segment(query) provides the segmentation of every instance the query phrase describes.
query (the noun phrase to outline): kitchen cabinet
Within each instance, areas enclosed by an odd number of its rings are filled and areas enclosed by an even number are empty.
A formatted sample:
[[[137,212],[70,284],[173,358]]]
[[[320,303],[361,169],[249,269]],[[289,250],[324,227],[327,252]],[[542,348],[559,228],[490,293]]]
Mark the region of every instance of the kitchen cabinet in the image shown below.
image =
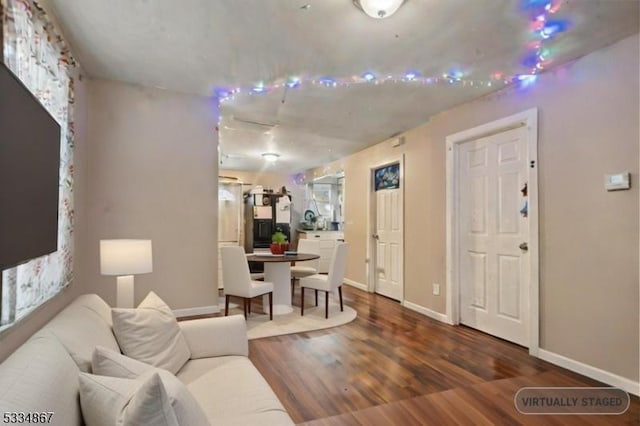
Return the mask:
[[[320,244],[320,248],[319,273],[328,273],[329,268],[334,249],[338,242],[344,241],[344,233],[340,231],[310,231],[298,230],[298,239],[304,239],[302,238],[318,240]]]

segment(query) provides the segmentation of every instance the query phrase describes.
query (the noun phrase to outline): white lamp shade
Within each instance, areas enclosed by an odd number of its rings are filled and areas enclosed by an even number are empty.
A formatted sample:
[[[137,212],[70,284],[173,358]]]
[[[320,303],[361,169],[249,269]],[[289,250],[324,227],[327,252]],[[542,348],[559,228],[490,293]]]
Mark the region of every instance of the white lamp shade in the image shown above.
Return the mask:
[[[100,266],[102,275],[116,275],[118,276],[148,273],[152,272],[152,245],[151,240],[114,239],[112,240],[100,240]]]
[[[363,11],[368,15],[374,18],[380,19],[391,16],[393,14],[397,11],[404,1],[405,0],[359,0],[359,4]]]

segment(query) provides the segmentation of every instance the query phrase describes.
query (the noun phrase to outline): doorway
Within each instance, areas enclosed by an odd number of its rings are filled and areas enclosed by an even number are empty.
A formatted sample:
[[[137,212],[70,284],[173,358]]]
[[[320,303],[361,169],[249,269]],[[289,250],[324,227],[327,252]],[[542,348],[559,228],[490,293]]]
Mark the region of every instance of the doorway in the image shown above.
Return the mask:
[[[447,137],[447,274],[447,310],[450,321],[455,324],[461,323],[529,348],[531,354],[536,355],[538,348],[538,249],[537,180],[537,109],[531,110]]]
[[[220,247],[242,245],[244,238],[244,228],[242,222],[243,214],[243,202],[242,183],[235,178],[223,177],[219,177],[218,184],[218,289],[224,289],[223,281],[222,266],[220,251]]]
[[[401,302],[404,300],[404,160],[401,156],[378,165],[370,167],[369,202],[369,209],[368,228],[369,234],[367,248],[369,263],[367,274],[369,290]]]

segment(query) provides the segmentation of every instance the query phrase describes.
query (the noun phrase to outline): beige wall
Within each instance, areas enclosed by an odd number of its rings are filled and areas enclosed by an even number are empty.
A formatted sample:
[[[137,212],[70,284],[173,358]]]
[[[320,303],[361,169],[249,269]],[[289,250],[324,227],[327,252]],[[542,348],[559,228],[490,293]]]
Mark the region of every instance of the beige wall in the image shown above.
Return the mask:
[[[86,162],[88,138],[87,133],[87,80],[77,78],[75,86],[75,100],[74,115],[76,132],[74,143],[74,243],[73,262],[74,276],[72,282],[67,288],[23,319],[0,334],[0,362],[8,356],[69,303],[79,295],[88,292],[86,282],[79,278],[79,269],[84,261],[84,254],[82,250],[82,245],[80,240],[84,234],[83,230],[86,229],[86,195],[87,171]]]
[[[116,277],[101,276],[99,269],[99,240],[113,238],[150,238],[153,243],[153,273],[135,276],[135,303],[139,302],[152,289],[174,309],[217,305],[217,133],[215,129],[218,117],[217,103],[204,98],[109,81],[93,80],[89,83],[89,133],[87,205],[88,225],[83,247],[86,259],[81,279],[87,283],[87,290],[98,294],[111,304],[115,303]]]
[[[421,126],[405,133],[406,144],[394,149],[386,141],[342,160],[346,178],[345,207],[346,216],[345,237],[351,244],[347,278],[365,284],[367,195],[369,166],[401,153],[405,155],[405,295],[407,301],[441,313],[446,312],[445,263],[445,139],[448,135],[535,107],[539,109],[540,315],[541,348],[633,380],[638,380],[639,338],[638,218],[639,98],[639,40],[637,35],[541,76],[535,85],[527,89],[507,89],[437,115]],[[632,190],[608,193],[604,189],[604,174],[623,171],[632,172]],[[441,296],[432,296],[431,283],[441,283]]]

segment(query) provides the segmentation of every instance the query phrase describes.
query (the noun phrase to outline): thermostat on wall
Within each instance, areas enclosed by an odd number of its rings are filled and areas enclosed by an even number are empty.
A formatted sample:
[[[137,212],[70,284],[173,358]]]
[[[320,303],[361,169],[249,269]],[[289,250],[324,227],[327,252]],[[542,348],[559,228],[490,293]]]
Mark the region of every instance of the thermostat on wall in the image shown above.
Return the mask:
[[[610,174],[605,174],[605,188],[607,191],[624,190],[630,188],[630,176],[629,172],[622,172],[624,173]]]

